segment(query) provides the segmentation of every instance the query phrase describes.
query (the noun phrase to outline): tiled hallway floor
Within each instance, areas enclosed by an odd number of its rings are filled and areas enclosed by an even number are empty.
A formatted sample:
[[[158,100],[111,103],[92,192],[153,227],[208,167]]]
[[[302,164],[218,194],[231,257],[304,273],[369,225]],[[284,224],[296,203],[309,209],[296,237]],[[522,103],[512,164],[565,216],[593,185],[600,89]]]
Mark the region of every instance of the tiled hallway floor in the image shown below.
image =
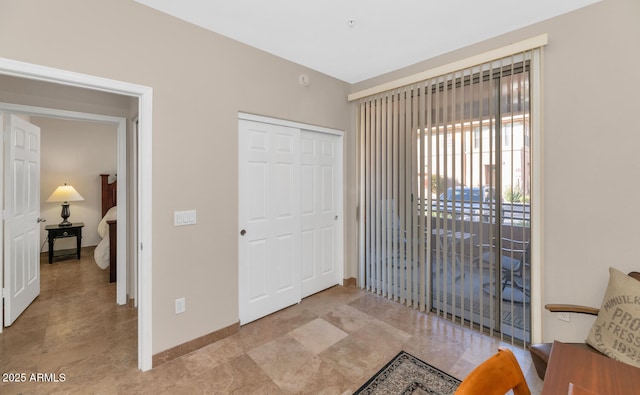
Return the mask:
[[[5,394],[295,394],[351,394],[402,349],[460,379],[474,367],[494,353],[502,343],[492,338],[458,326],[433,315],[421,313],[356,288],[335,287],[305,299],[299,304],[244,326],[234,335],[146,372],[137,371],[137,312],[133,308],[115,305],[115,284],[108,283],[108,273],[100,270],[92,260],[92,254],[83,252],[83,259],[54,262],[49,266],[45,256],[41,264],[42,293],[20,318],[0,335],[0,369],[2,373],[64,373],[66,381],[55,383],[28,382],[16,384],[0,383],[0,393]],[[528,353],[513,346],[534,395],[539,393],[542,382],[537,378]]]

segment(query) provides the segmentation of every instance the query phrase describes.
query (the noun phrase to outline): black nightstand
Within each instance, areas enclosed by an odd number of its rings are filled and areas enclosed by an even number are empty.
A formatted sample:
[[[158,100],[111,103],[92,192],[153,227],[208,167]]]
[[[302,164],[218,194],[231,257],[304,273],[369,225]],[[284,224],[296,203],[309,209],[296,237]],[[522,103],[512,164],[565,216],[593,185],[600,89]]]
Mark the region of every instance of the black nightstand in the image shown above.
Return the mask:
[[[81,246],[82,232],[82,228],[84,227],[84,223],[81,222],[77,223],[73,223],[69,226],[51,225],[45,226],[45,229],[48,233],[49,265],[53,260],[53,255],[54,241],[59,238],[76,237],[77,243],[77,250],[76,254],[78,259],[80,259]],[[65,254],[60,256],[66,256]]]

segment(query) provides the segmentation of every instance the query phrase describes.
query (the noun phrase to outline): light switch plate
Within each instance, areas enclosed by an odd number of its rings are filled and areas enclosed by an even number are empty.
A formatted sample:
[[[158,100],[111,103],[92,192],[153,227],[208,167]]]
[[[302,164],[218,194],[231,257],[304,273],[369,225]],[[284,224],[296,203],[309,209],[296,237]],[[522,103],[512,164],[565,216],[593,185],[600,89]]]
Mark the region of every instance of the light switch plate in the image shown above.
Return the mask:
[[[190,210],[186,211],[174,211],[174,226],[178,226],[191,225],[196,224],[196,210]]]

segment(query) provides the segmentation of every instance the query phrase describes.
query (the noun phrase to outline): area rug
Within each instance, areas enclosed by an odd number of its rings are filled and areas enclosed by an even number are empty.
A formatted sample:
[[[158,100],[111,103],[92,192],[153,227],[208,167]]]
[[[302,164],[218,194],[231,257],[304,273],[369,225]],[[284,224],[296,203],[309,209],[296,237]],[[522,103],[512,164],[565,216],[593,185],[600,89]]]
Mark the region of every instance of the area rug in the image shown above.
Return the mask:
[[[401,394],[406,395],[413,394],[417,395],[424,394],[449,395],[454,394],[461,381],[421,360],[402,350],[383,368],[354,393],[354,395],[369,394]]]

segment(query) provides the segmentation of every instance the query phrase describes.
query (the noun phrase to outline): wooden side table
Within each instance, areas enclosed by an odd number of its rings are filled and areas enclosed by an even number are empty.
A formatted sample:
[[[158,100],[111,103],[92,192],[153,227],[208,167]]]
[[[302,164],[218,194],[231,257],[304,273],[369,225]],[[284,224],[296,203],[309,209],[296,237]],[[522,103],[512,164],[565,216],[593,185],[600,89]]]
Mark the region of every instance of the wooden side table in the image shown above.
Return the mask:
[[[623,395],[636,394],[640,385],[640,369],[631,365],[617,361],[602,354],[566,343],[554,341],[542,388],[541,395],[574,394]]]
[[[69,226],[51,225],[45,226],[45,230],[48,232],[47,236],[48,240],[49,262],[50,265],[53,260],[54,245],[54,241],[59,238],[76,237],[77,242],[77,246],[76,250],[77,259],[80,259],[81,248],[82,230],[84,223],[81,222],[77,223],[73,223]],[[65,254],[60,256],[66,256]]]

